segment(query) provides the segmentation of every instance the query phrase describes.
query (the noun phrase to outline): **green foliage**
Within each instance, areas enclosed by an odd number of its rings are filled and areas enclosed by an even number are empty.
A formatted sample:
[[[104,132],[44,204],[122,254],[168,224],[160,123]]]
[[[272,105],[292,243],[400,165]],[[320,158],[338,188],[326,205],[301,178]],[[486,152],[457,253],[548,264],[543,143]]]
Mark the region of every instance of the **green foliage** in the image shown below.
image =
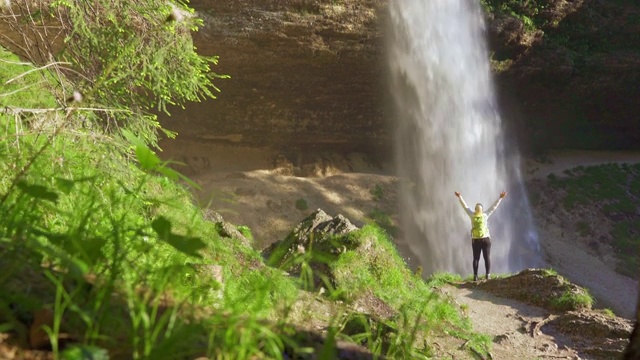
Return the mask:
[[[546,9],[547,6],[545,2],[534,0],[530,1],[510,0],[481,0],[481,5],[486,12],[497,14],[508,15],[518,18],[522,21],[527,31],[535,31],[540,27],[546,25],[543,19],[539,17],[542,11]]]
[[[615,318],[616,316],[614,312],[611,309],[607,308],[606,308],[602,310],[602,311],[604,315],[611,318]]]
[[[542,270],[544,271],[545,276],[558,276],[558,274],[556,270],[551,268],[546,268]]]
[[[132,131],[123,131],[121,140],[98,128],[82,126],[85,119],[99,118],[100,109],[57,109],[55,102],[61,88],[69,85],[53,66],[35,70],[23,64],[0,68],[4,80],[14,78],[15,92],[2,98],[11,109],[50,109],[45,112],[0,113],[0,151],[5,161],[0,162],[0,245],[2,250],[0,284],[0,330],[24,334],[32,314],[43,309],[51,309],[54,322],[46,327],[55,356],[72,359],[104,356],[110,354],[136,359],[159,359],[194,358],[204,354],[216,358],[246,358],[259,354],[274,358],[281,358],[284,338],[263,320],[275,316],[299,294],[297,284],[280,272],[263,267],[259,253],[236,242],[221,241],[214,225],[204,220],[201,210],[194,206],[189,190],[176,182],[191,183],[157,157]],[[77,344],[61,353],[58,342],[61,333],[73,334]],[[214,265],[222,269],[222,283],[203,270]],[[16,57],[2,50],[0,60],[18,62]],[[222,310],[212,314],[208,307]]]
[[[253,241],[254,239],[251,229],[248,226],[244,225],[239,225],[238,227],[237,225],[237,230],[246,238],[250,241]]]
[[[554,308],[562,311],[569,310],[590,309],[594,303],[594,299],[585,289],[583,293],[579,293],[573,292],[568,290],[562,294],[559,298],[552,299],[551,303]]]
[[[0,95],[0,108],[4,108],[14,104],[19,104],[23,107],[28,108],[49,108],[55,106],[55,98],[46,89],[46,84],[52,80],[52,75],[44,71],[33,71],[25,74],[27,71],[32,69],[30,63],[21,62],[19,58],[15,56],[5,49],[0,46],[0,82],[1,86]],[[33,96],[38,93],[41,96]]]
[[[305,199],[299,198],[301,199],[296,200],[295,205],[296,209],[303,211],[308,209],[308,205]]]
[[[389,214],[380,209],[376,208],[369,213],[369,217],[375,224],[384,229],[387,233],[393,237],[396,237],[399,233],[400,230],[393,220]]]
[[[61,355],[62,358],[66,360],[109,360],[108,352],[104,349],[98,347],[92,346],[82,346],[73,346],[66,349],[64,351]]]
[[[403,320],[396,323],[397,328],[404,329],[398,336],[404,336],[408,334],[427,333],[431,331],[443,331],[468,340],[473,347],[483,353],[488,351],[489,340],[473,333],[467,320],[462,317],[453,305],[439,298],[431,292],[432,286],[413,275],[408,268],[384,230],[374,225],[367,225],[360,230],[348,235],[361,245],[356,249],[342,253],[336,261],[330,264],[335,278],[336,290],[344,295],[346,299],[355,299],[370,292],[398,310]],[[408,356],[406,349],[401,352],[394,352],[388,356]],[[409,329],[416,325],[418,329]]]
[[[426,281],[426,284],[431,287],[438,288],[444,285],[454,283],[462,282],[462,278],[459,274],[455,274],[446,272],[433,273]]]
[[[375,201],[379,201],[383,198],[384,194],[384,191],[381,185],[377,184],[374,187],[369,190],[370,193]]]
[[[190,33],[202,25],[202,21],[194,16],[193,11],[181,2],[175,4],[158,0],[131,1],[119,0],[100,0],[92,2],[52,2],[49,7],[16,7],[18,16],[5,19],[14,30],[37,37],[47,38],[42,27],[37,26],[41,16],[45,16],[59,31],[65,42],[61,49],[44,42],[30,43],[23,55],[33,63],[43,62],[41,54],[49,52],[56,55],[57,60],[64,62],[64,67],[59,68],[57,76],[64,74],[64,81],[58,80],[60,86],[55,88],[53,94],[58,104],[69,105],[73,102],[81,102],[84,107],[105,108],[119,111],[105,111],[87,115],[86,119],[96,126],[113,132],[124,127],[137,134],[147,143],[155,144],[160,126],[151,110],[166,112],[168,104],[181,106],[186,102],[214,98],[212,91],[218,89],[211,83],[214,78],[224,77],[211,72],[209,66],[217,64],[217,57],[203,57],[195,52]],[[69,97],[72,92],[77,92],[82,99]]]

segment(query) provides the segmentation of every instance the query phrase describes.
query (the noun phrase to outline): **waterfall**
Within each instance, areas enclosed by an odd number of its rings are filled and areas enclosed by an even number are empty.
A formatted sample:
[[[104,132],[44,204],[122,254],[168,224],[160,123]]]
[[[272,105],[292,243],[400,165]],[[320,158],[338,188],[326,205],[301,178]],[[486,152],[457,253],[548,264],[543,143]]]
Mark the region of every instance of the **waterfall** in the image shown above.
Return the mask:
[[[391,0],[389,7],[389,25],[387,43],[390,96],[393,101],[393,121],[396,127],[396,154],[401,186],[400,214],[404,245],[410,248],[411,256],[429,273],[446,270],[468,276],[472,268],[470,221],[453,193],[459,190],[471,208],[481,202],[487,210],[503,190],[510,192],[489,220],[492,241],[491,256],[493,273],[518,271],[523,268],[540,264],[538,240],[520,170],[520,159],[516,150],[507,145],[494,91],[484,31],[484,17],[479,4],[472,0]],[[482,260],[479,273],[485,273]]]

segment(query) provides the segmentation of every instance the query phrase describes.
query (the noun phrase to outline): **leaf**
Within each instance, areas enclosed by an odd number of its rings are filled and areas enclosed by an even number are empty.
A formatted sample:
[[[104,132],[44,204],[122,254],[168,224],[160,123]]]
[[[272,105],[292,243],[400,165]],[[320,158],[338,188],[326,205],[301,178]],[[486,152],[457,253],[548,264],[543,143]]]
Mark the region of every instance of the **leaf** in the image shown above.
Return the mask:
[[[206,244],[200,238],[196,237],[186,237],[177,235],[173,235],[166,241],[171,245],[179,251],[187,255],[199,258],[203,258],[199,253],[199,251],[205,248]]]
[[[47,200],[55,203],[58,199],[58,195],[45,186],[29,184],[25,181],[21,181],[17,183],[17,187],[21,189],[25,193],[33,197],[33,198]]]
[[[81,240],[75,240],[79,243],[81,242],[84,251],[83,254],[89,264],[93,265],[97,263],[101,256],[103,256],[102,249],[106,244],[107,240],[103,238],[86,238]]]
[[[152,170],[156,168],[161,162],[159,158],[152,150],[148,148],[144,141],[139,138],[129,131],[127,130],[122,130],[123,135],[131,144],[135,146],[135,153],[141,168],[144,170]]]
[[[199,258],[203,257],[197,252],[206,247],[206,244],[199,237],[186,237],[181,235],[175,234],[171,232],[171,222],[162,216],[155,219],[152,223],[152,228],[158,235],[160,240],[166,242],[180,252],[187,255]]]
[[[160,158],[151,150],[147,146],[144,145],[136,147],[136,155],[141,168],[144,170],[152,170],[156,168],[161,162]]]
[[[109,360],[109,355],[107,350],[96,346],[86,345],[77,345],[66,349],[61,355],[61,359],[66,360]]]
[[[140,146],[145,146],[144,142],[139,138],[136,136],[131,132],[125,129],[124,129],[120,131],[126,139],[133,145],[137,147]]]
[[[200,189],[200,186],[192,180],[179,172],[165,166],[162,166],[155,170],[159,171],[158,172],[172,180],[182,180],[195,189]]]

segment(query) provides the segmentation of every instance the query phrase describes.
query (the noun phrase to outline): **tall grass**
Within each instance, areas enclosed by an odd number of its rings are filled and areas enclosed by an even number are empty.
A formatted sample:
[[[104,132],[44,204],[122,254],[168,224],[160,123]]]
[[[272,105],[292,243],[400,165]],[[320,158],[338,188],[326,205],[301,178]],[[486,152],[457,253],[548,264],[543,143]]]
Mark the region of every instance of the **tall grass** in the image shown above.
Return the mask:
[[[27,73],[32,68],[23,64],[3,48],[0,53],[0,82],[4,84],[0,98],[5,109],[0,115],[0,152],[4,160],[0,165],[0,246],[2,250],[0,284],[0,329],[25,340],[34,314],[43,309],[51,313],[52,321],[43,325],[55,357],[82,352],[77,345],[88,346],[97,354],[107,350],[112,358],[167,359],[201,356],[224,358],[246,358],[261,353],[278,359],[282,357],[283,340],[264,319],[275,318],[284,305],[295,300],[298,290],[295,282],[278,271],[264,267],[259,253],[231,239],[221,239],[214,224],[204,220],[201,210],[193,205],[189,189],[177,181],[188,181],[172,170],[134,135],[125,132],[123,138],[108,135],[90,124],[100,120],[99,112],[110,109],[72,110],[57,106],[55,72],[44,69]],[[222,267],[222,283],[203,270],[212,265]],[[65,344],[70,337],[75,346]]]

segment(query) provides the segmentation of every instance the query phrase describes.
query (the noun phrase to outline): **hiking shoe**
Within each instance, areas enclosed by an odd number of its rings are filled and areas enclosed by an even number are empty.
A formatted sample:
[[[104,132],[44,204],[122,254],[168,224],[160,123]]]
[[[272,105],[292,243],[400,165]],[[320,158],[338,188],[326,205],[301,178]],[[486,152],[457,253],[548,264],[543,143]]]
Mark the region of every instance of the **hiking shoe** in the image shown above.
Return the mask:
[[[490,274],[487,274],[486,276],[486,280],[489,280],[490,278]]]
[[[476,282],[478,281],[478,276],[476,275],[474,275],[474,277],[473,281]]]

